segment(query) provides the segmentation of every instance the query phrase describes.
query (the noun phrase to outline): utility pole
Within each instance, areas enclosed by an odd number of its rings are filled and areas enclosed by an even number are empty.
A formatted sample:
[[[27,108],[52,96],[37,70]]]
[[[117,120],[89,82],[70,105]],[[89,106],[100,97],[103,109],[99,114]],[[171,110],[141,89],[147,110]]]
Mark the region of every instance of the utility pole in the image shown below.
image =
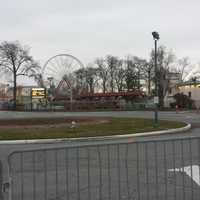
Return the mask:
[[[154,99],[155,107],[154,118],[155,126],[158,126],[158,107],[159,99],[158,95],[159,97],[158,90],[158,83],[157,68],[157,41],[160,39],[159,34],[159,33],[154,31],[153,33],[152,31],[153,40],[154,38],[155,51],[154,60],[155,58],[154,62],[155,72],[155,94]]]

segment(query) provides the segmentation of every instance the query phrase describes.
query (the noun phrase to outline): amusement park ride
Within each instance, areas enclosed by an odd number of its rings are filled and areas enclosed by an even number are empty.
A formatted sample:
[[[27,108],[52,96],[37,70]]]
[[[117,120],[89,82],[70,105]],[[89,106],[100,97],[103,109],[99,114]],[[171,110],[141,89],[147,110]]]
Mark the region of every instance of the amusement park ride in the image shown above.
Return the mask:
[[[107,101],[115,103],[117,99],[124,98],[131,98],[144,96],[144,93],[138,90],[131,91],[127,92],[122,92],[92,93],[88,93],[86,86],[79,87],[76,80],[75,76],[75,72],[79,70],[85,68],[81,61],[77,58],[71,55],[67,54],[59,54],[49,59],[45,64],[42,71],[43,82],[45,87],[47,90],[47,94],[46,96],[49,101],[63,101],[67,102],[72,105],[72,103],[83,102],[102,101]]]
[[[56,108],[60,106],[66,110],[77,110],[82,109],[86,110],[93,109],[114,109],[119,108],[119,104],[124,101],[134,100],[145,96],[143,92],[139,90],[135,90],[120,92],[104,92],[106,93],[98,92],[99,93],[90,92],[86,83],[86,78],[83,73],[84,73],[84,66],[81,61],[77,58],[71,55],[67,54],[59,54],[49,59],[44,65],[42,71],[42,75],[38,85],[40,87],[34,87],[24,88],[18,89],[19,101],[19,105],[24,107],[28,109],[31,103],[31,110],[35,108],[48,109]],[[12,99],[12,95],[10,96],[1,94],[1,89],[0,92],[0,108],[1,106],[1,102],[10,102],[10,99]]]
[[[42,71],[42,75],[44,84],[47,89],[48,87],[48,95],[46,96],[51,96],[52,100],[57,100],[66,99],[70,97],[71,102],[72,101],[73,95],[73,89],[75,86],[75,80],[74,73],[78,70],[82,68],[84,68],[84,66],[79,59],[71,55],[67,54],[59,54],[49,59],[45,64]]]

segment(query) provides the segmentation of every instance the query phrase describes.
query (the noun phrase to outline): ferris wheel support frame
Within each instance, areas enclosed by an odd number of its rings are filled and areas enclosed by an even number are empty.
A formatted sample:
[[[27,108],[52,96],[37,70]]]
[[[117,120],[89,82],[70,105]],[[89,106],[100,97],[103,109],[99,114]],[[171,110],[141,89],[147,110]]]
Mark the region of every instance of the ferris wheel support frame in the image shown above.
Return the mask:
[[[49,62],[55,58],[59,57],[60,56],[64,56],[69,57],[77,61],[79,65],[83,68],[85,68],[83,63],[77,58],[76,57],[69,54],[58,54],[48,59],[43,66],[42,71],[42,76],[44,73],[44,71]],[[71,86],[70,87],[70,105],[71,103],[70,108],[71,112],[72,111],[73,97],[73,90]],[[63,81],[67,81],[65,80],[61,79],[63,80],[59,80],[63,82]],[[56,87],[58,88],[60,84],[59,82],[59,85]]]
[[[49,62],[53,59],[59,56],[66,56],[71,57],[71,58],[76,60],[80,65],[81,67],[85,68],[84,64],[76,57],[69,54],[58,54],[48,59],[43,66],[42,71],[42,75],[44,71],[44,70]]]

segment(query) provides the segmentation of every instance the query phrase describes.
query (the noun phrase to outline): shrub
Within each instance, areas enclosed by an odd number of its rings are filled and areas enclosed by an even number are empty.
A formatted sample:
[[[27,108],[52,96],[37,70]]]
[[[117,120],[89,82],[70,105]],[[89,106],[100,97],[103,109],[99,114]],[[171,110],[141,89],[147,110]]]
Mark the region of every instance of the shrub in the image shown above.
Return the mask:
[[[175,102],[170,104],[171,107],[174,108],[176,107],[176,105],[180,108],[187,108],[191,109],[194,105],[194,101],[188,96],[182,93],[178,93],[174,95]]]

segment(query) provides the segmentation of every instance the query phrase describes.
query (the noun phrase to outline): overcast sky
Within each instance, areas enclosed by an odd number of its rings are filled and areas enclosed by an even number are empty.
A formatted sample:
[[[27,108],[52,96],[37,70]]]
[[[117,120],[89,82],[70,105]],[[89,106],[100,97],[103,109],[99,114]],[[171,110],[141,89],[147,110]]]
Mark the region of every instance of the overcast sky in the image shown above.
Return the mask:
[[[50,57],[60,53],[67,53],[76,56],[85,64],[93,61],[96,57],[103,56],[110,54],[122,57],[131,54],[147,58],[153,45],[151,33],[154,29],[159,32],[161,38],[159,43],[164,45],[171,49],[180,57],[189,56],[193,62],[200,61],[199,55],[200,49],[200,26],[199,24],[200,14],[199,10],[200,6],[200,0],[123,0],[33,0],[0,0],[1,5],[0,14],[0,41],[10,41],[19,40],[22,44],[31,46],[31,53],[35,59],[40,61],[42,64]]]

